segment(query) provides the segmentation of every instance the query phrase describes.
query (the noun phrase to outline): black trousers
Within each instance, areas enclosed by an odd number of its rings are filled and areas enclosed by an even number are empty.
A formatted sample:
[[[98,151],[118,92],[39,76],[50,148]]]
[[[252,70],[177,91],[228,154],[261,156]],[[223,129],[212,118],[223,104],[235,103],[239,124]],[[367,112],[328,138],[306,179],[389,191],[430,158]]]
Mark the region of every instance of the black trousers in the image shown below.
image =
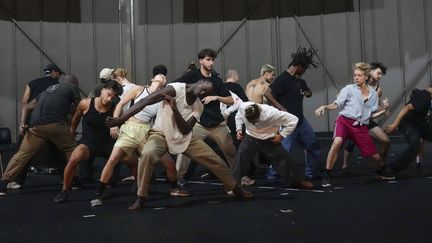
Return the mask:
[[[432,142],[432,127],[425,121],[417,123],[411,122],[404,122],[400,124],[398,128],[400,132],[404,135],[408,145],[396,159],[388,164],[389,169],[391,172],[395,172],[400,171],[407,168],[415,159],[419,151],[421,144],[421,139],[428,140],[426,141]]]
[[[252,137],[246,134],[239,146],[239,148],[236,154],[234,168],[232,168],[233,175],[237,182],[240,182],[241,178],[246,175],[250,169],[251,164],[252,164],[257,153],[263,158],[277,168],[279,175],[289,177],[292,181],[292,183],[296,183],[302,179],[301,176],[302,174],[298,168],[295,164],[294,161],[288,152],[283,148],[282,144],[276,144],[272,143],[270,139],[264,140],[257,139]]]

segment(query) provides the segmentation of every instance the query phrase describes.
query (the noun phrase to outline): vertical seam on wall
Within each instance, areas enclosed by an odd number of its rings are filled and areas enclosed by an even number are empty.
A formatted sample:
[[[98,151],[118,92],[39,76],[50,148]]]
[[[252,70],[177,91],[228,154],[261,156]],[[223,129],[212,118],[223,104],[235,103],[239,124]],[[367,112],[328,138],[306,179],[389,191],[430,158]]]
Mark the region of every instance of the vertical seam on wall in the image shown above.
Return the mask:
[[[137,83],[136,76],[136,67],[135,62],[136,64],[135,49],[135,21],[134,0],[130,0],[129,3],[129,9],[130,13],[129,17],[130,25],[129,23],[130,29],[130,49],[131,67],[132,79],[134,83]]]
[[[375,6],[374,1],[371,0],[371,13],[372,31],[372,36],[373,54],[373,60],[371,61],[376,61],[377,59],[377,47],[376,30],[376,25],[375,10]]]
[[[41,47],[44,48],[43,35],[43,24],[44,18],[43,13],[44,15],[43,6],[43,0],[39,0],[40,16],[39,27],[40,25],[39,34],[39,42]],[[39,70],[43,70],[44,66],[44,61],[43,63],[44,56],[43,52],[39,52],[40,60],[40,66]],[[44,71],[39,71],[42,72]]]
[[[16,30],[17,26],[11,22],[13,35],[12,47],[13,49],[13,63],[12,61],[13,68],[13,74],[12,80],[14,80],[13,84],[13,88],[15,96],[15,129],[14,129],[16,141],[18,141],[18,129],[17,124],[19,124],[19,118],[20,120],[19,113],[19,108],[18,110],[19,105],[18,100],[19,98],[18,91],[17,68],[17,45],[16,40],[17,42]],[[13,11],[15,18],[16,16],[16,9],[17,9],[16,5],[16,1],[12,1],[13,3]]]
[[[198,53],[199,47],[199,35],[198,31],[199,19],[199,11],[198,0],[196,0],[195,3],[195,8],[196,6],[195,12],[196,10],[195,17],[196,15],[195,24],[195,52],[196,53]],[[195,59],[194,57],[194,63],[196,59],[196,58]],[[195,57],[196,57],[196,54],[195,55]]]
[[[248,18],[246,18],[245,23],[246,41],[246,54],[247,66],[246,64],[247,76],[248,80],[251,80],[251,69],[250,64],[251,66],[250,54],[250,50],[249,33],[249,22]],[[251,5],[247,4],[247,12],[251,11],[250,10],[250,6]]]
[[[281,68],[282,70],[281,63],[281,42],[280,37],[281,39],[280,32],[280,13],[278,10],[276,13],[275,29],[276,43],[276,51],[275,55],[276,57],[276,61],[277,73],[281,74]],[[280,0],[277,0],[276,3],[276,9],[280,9]]]
[[[321,12],[320,16],[321,32],[320,31],[321,39],[321,49],[323,62],[325,63],[327,62],[326,57],[325,46],[326,48],[325,37],[325,25],[324,18],[325,4],[325,0],[322,0],[321,3]],[[328,103],[329,97],[329,89],[328,89],[326,73],[324,66],[322,69],[322,79],[326,88],[326,90],[325,94],[327,103]],[[327,129],[329,132],[331,128],[330,123],[330,117],[328,114],[327,119]]]
[[[67,59],[66,57],[67,65],[66,63],[67,68],[66,68],[68,73],[70,73],[71,67],[71,52],[70,48],[71,44],[70,35],[70,21],[71,15],[70,17],[71,9],[71,4],[70,0],[67,0],[66,3],[66,12],[67,18],[66,27],[67,45],[66,52],[67,50]]]
[[[363,19],[364,12],[361,4],[361,0],[358,0],[359,12],[359,16],[360,34],[360,47],[361,51],[360,52],[361,55],[360,56],[361,60],[364,60],[365,54],[365,37],[364,39],[365,29]]]
[[[294,50],[299,46],[300,40],[300,35],[299,31],[300,32],[298,24],[296,23],[295,25],[296,41]],[[295,11],[295,15],[298,15],[299,13],[299,1],[301,0],[297,0],[296,2]],[[300,22],[300,15],[298,19]]]
[[[97,59],[97,44],[96,46],[97,36],[96,38],[97,27],[95,13],[95,0],[91,0],[91,11],[92,15],[93,39],[93,60],[94,58],[93,65],[93,81],[98,80],[96,73],[98,60]]]
[[[346,0],[345,2],[346,12],[345,10],[346,22],[346,28],[347,48],[348,60],[347,64],[347,68],[348,72],[347,71],[348,77],[346,77],[346,81],[350,79],[350,73],[351,71],[350,64],[352,60],[351,45],[351,34],[350,27],[351,25],[349,13],[349,0]]]
[[[397,10],[398,32],[399,46],[400,54],[399,56],[402,74],[402,78],[403,90],[407,89],[406,88],[406,73],[404,59],[404,50],[402,34],[402,16],[400,0],[397,0]],[[406,96],[406,91],[405,93],[403,98],[407,97]]]
[[[270,15],[269,21],[270,33],[270,43],[271,47],[270,48],[271,52],[271,56],[272,60],[271,61],[271,65],[275,66],[275,29],[274,31],[275,25],[275,20],[273,17],[273,0],[271,0],[270,3],[270,11],[269,15]]]
[[[172,74],[174,69],[175,71],[174,53],[174,17],[173,4],[173,0],[170,0],[170,15],[171,19],[170,28],[170,58],[171,68],[171,72]],[[153,75],[152,73],[151,77]]]
[[[223,16],[223,0],[219,0],[219,15],[220,23],[219,21],[220,27],[220,42],[223,43],[224,43],[224,35]],[[221,70],[218,72],[221,72],[222,79],[224,80],[225,74],[225,53],[224,48],[221,49],[221,54],[222,58],[220,58],[221,62]]]
[[[423,6],[424,22],[425,30],[424,28],[425,38],[425,42],[427,61],[431,60],[430,59],[431,57],[430,53],[430,49],[428,32],[429,26],[428,21],[429,21],[427,9],[428,6],[427,5],[426,0],[423,0]],[[431,64],[429,61],[427,71],[428,75],[429,84],[432,84],[431,75]]]
[[[118,52],[120,60],[120,66],[124,68],[125,68],[124,65],[122,52],[123,44],[123,31],[122,24],[123,26],[121,12],[122,8],[121,4],[121,0],[118,0],[117,3],[117,14],[118,20],[117,18],[118,23],[119,39],[119,45]]]
[[[150,77],[149,72],[150,68],[149,63],[149,46],[148,41],[149,43],[148,26],[148,0],[145,0],[144,5],[145,3],[145,21],[144,28],[145,52],[145,72],[148,77]]]

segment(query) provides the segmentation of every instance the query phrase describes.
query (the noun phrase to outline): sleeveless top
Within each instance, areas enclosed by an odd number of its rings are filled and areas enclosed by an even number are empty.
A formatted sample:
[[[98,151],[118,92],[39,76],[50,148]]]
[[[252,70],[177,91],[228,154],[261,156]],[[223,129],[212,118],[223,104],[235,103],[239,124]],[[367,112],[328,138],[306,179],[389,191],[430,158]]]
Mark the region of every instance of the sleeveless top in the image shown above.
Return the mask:
[[[158,108],[161,103],[162,102],[159,102],[154,104],[146,106],[146,107],[136,114],[133,116],[137,119],[144,122],[148,123],[156,116]],[[141,93],[134,101],[134,103],[135,103],[142,99],[146,97],[150,94],[146,86]]]
[[[82,136],[82,140],[89,142],[94,145],[98,146],[109,143],[113,143],[115,140],[111,138],[109,129],[106,124],[106,118],[113,115],[114,106],[112,105],[110,109],[106,112],[100,112],[96,110],[95,105],[95,98],[92,98],[90,104],[89,110],[83,115],[82,124],[82,129],[83,133]]]

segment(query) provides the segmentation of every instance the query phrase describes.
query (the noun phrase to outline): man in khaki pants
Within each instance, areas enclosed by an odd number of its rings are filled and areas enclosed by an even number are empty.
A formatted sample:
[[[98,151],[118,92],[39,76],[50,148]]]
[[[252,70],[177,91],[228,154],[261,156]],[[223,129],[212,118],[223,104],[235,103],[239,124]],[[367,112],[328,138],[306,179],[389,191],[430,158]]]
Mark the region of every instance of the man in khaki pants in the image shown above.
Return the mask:
[[[7,191],[7,184],[13,180],[29,162],[32,157],[46,141],[52,141],[59,149],[65,153],[68,160],[76,144],[74,138],[70,133],[70,127],[67,121],[67,117],[71,110],[71,106],[76,107],[80,99],[78,87],[78,80],[73,74],[61,76],[60,83],[51,86],[32,101],[24,108],[26,110],[22,114],[20,128],[20,134],[25,136],[18,151],[9,162],[4,175],[3,179],[0,183],[0,195],[6,195]],[[33,110],[30,124],[26,124],[27,117],[31,110]]]

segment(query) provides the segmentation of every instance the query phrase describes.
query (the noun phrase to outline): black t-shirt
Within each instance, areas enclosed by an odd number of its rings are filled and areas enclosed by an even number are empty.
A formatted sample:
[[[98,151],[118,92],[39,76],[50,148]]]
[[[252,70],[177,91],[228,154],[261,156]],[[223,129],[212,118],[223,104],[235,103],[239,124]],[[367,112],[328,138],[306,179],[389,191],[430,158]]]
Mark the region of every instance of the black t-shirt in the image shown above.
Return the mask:
[[[73,102],[80,99],[79,91],[77,86],[64,82],[59,83],[51,86],[43,92],[37,97],[36,96],[37,103],[36,107],[32,110],[30,126],[42,125],[56,122],[67,121],[67,115],[70,113]]]
[[[401,122],[401,123],[408,122],[412,122],[418,124],[416,125],[424,126],[426,122],[426,117],[431,106],[431,94],[426,90],[424,90],[414,89],[411,93],[409,102],[406,104],[412,104],[414,108],[414,110],[410,110],[404,117]]]
[[[272,94],[279,103],[290,113],[298,117],[299,121],[297,126],[301,125],[303,121],[303,92],[310,90],[305,81],[304,80],[291,75],[285,70],[281,75],[276,78],[270,85],[271,90]]]
[[[26,102],[28,103],[32,101],[35,98],[41,93],[47,89],[48,87],[59,83],[58,80],[48,76],[45,77],[39,78],[28,82],[28,85],[30,89],[30,93],[31,93],[28,101]]]
[[[230,91],[234,93],[244,102],[250,101],[245,93],[244,89],[238,83],[230,82],[225,82],[224,84],[226,88]]]
[[[213,72],[212,73],[211,77],[204,77],[201,72],[198,68],[197,70],[188,71],[180,77],[173,82],[181,82],[189,84],[198,82],[199,80],[206,79],[210,80],[212,82],[214,91],[211,95],[215,95],[223,97],[232,96],[227,89],[226,89],[222,80],[217,73]],[[207,127],[215,127],[225,120],[224,119],[221,113],[220,106],[220,102],[216,100],[204,105],[204,110],[202,114],[199,122],[202,126]]]

